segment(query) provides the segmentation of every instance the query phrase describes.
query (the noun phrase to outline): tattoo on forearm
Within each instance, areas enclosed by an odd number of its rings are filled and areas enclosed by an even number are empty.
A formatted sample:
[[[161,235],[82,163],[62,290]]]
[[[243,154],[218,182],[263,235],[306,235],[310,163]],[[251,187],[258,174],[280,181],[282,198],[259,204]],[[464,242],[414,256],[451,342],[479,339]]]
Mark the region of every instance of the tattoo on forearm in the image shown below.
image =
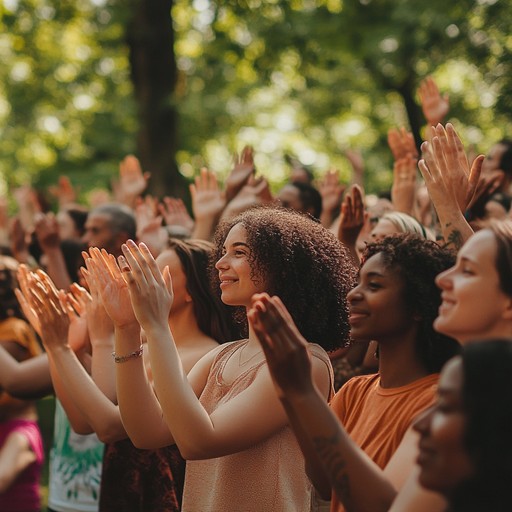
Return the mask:
[[[338,433],[330,437],[315,437],[312,441],[317,452],[328,472],[331,484],[338,497],[347,509],[351,508],[351,500],[349,476],[346,469],[346,463],[342,456],[335,447],[340,441]]]
[[[446,240],[445,247],[448,248],[453,248],[458,251],[462,246],[464,242],[463,237],[461,233],[458,229],[450,229],[452,223],[448,223],[445,227],[448,231],[450,228],[449,234]]]

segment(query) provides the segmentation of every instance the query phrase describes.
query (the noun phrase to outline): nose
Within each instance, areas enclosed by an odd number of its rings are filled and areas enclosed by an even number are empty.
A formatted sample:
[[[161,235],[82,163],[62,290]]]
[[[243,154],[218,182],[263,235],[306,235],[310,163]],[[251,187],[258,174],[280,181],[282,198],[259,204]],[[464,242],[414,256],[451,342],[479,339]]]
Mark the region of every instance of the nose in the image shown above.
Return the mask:
[[[429,431],[432,417],[434,410],[434,405],[418,415],[412,422],[412,428],[420,434],[425,435]]]
[[[454,268],[455,267],[452,267],[442,272],[436,276],[435,281],[436,285],[441,289],[446,289],[450,288],[451,284],[451,276],[453,272]]]
[[[218,270],[224,269],[228,267],[227,256],[227,254],[224,254],[215,264],[215,268]]]
[[[347,299],[349,302],[353,302],[360,299],[361,298],[360,285],[361,284],[357,284],[353,289],[349,291],[347,295]]]

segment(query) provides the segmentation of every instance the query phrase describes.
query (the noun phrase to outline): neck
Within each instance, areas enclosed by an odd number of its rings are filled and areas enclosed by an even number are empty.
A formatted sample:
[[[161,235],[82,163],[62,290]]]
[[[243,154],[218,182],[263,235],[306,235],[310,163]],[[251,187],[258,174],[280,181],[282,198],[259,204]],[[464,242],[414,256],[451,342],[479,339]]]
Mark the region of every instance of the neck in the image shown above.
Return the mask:
[[[199,329],[192,305],[182,307],[179,311],[171,311],[169,318],[169,326],[171,330],[177,347],[187,345],[190,340],[196,340],[200,337],[206,337],[206,335]]]
[[[391,388],[404,386],[428,375],[429,373],[419,359],[416,353],[416,328],[405,334],[392,340],[379,340],[379,371],[382,388]]]

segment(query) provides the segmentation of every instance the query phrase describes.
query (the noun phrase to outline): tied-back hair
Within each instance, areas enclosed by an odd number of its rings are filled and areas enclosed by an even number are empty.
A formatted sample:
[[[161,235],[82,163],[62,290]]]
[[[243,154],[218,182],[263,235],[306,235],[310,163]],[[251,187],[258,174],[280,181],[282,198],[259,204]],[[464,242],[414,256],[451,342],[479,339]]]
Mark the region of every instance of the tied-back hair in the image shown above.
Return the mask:
[[[183,240],[171,238],[168,243],[168,249],[175,251],[179,259],[186,278],[186,290],[192,298],[193,307],[198,326],[203,333],[222,343],[240,338],[240,328],[233,322],[231,313],[227,306],[223,304],[218,295],[213,293],[210,287],[208,269],[210,256],[213,250],[213,244],[204,240],[194,239]]]
[[[486,229],[492,232],[495,238],[497,246],[496,259],[496,268],[498,273],[500,286],[501,290],[507,295],[512,297],[512,221],[506,220],[502,221],[492,221]]]
[[[450,500],[452,512],[479,512],[484,511],[503,512],[512,510],[512,441],[511,437],[512,427],[512,339],[496,339],[469,343],[464,348],[462,355],[463,379],[463,406],[466,422],[464,442],[475,469],[474,476],[457,487]]]
[[[253,282],[264,281],[268,294],[279,296],[290,313],[300,332],[308,341],[317,343],[327,350],[333,350],[347,343],[349,337],[348,308],[346,297],[355,282],[355,270],[346,249],[333,234],[306,215],[293,211],[273,206],[252,208],[218,226],[214,239],[215,247],[211,261],[211,272],[212,286],[220,294],[218,272],[213,265],[222,257],[224,242],[230,230],[240,223],[245,229],[250,252],[249,260]],[[236,307],[238,312],[236,316],[247,331],[246,311]]]
[[[411,315],[416,314],[420,317],[416,346],[416,352],[421,362],[430,373],[436,373],[440,371],[444,363],[459,352],[460,346],[455,340],[434,330],[433,323],[438,314],[438,309],[441,303],[441,292],[435,283],[436,275],[454,265],[454,255],[449,251],[442,248],[434,242],[412,233],[404,233],[387,236],[380,241],[368,244],[363,253],[362,266],[371,257],[377,254],[382,254],[385,265],[397,270],[404,280],[405,288],[405,302],[409,307]]]

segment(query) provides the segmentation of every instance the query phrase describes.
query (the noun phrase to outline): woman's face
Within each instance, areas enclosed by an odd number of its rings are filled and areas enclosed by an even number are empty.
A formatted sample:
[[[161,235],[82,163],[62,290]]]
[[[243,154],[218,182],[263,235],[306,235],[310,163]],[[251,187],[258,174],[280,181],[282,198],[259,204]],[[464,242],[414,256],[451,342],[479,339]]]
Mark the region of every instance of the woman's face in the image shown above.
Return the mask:
[[[221,299],[226,305],[251,307],[251,299],[254,294],[266,291],[266,286],[263,280],[259,281],[252,274],[252,269],[249,260],[251,253],[251,249],[247,243],[246,231],[242,224],[237,224],[231,229],[226,238],[223,247],[223,255],[217,262],[215,266],[219,273],[221,293]]]
[[[462,396],[463,384],[463,376],[462,361],[460,357],[456,357],[448,362],[442,370],[438,385],[437,401],[435,405],[424,413],[414,422],[413,427],[419,434],[419,453],[417,462],[420,467],[419,482],[426,488],[448,495],[460,484],[474,475],[475,468],[464,445],[465,421]]]
[[[475,339],[509,336],[512,331],[511,305],[512,299],[501,290],[496,266],[497,244],[493,233],[488,230],[482,230],[472,236],[464,245],[459,252],[455,266],[438,275],[435,282],[442,289],[442,303],[439,309],[439,314],[434,323],[434,328],[438,331],[456,339],[462,344]]]
[[[373,229],[370,234],[370,238],[372,242],[379,241],[383,239],[385,236],[396,234],[401,232],[394,223],[388,219],[382,218],[378,220],[377,225]]]
[[[171,275],[173,288],[174,298],[171,310],[174,314],[182,309],[186,305],[191,303],[192,299],[187,291],[186,284],[186,277],[179,258],[175,251],[171,249],[166,249],[155,259],[158,267],[162,272],[166,265],[168,266]]]
[[[387,339],[393,339],[409,331],[415,323],[406,302],[405,293],[405,282],[397,269],[386,265],[382,253],[378,253],[369,258],[362,267],[359,274],[359,283],[351,290],[347,296],[349,304],[351,335],[354,340],[360,341],[375,340],[383,343]]]

